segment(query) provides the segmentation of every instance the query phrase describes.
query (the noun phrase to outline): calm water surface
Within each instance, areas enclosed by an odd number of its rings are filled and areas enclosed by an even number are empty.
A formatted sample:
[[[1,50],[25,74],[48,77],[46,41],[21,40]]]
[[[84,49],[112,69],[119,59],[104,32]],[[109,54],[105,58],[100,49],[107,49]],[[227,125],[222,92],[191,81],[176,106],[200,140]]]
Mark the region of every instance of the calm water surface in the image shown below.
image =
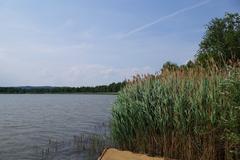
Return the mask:
[[[82,132],[88,132],[93,133],[96,131],[95,126],[108,121],[110,117],[111,108],[115,99],[115,95],[92,95],[70,94],[33,94],[13,95],[9,94],[1,95],[0,93],[0,160],[17,160],[40,159],[39,154],[39,150],[47,144],[50,138],[51,139],[68,142],[74,135],[78,135]],[[68,151],[67,155],[62,156],[63,159],[79,159],[78,156]]]

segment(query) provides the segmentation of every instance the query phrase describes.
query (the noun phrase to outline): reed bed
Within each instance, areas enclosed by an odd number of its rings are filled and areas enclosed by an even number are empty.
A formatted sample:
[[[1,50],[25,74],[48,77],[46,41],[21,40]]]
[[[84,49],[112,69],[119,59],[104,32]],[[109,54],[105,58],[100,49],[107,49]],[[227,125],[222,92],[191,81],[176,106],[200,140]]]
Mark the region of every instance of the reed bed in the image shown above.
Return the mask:
[[[138,75],[128,82],[125,88],[118,95],[112,111],[112,136],[116,144],[120,146],[121,148],[153,155],[158,155],[171,158],[188,160],[197,159],[205,160],[224,159],[230,160],[233,159],[240,159],[240,69],[239,65],[234,66],[229,66],[220,69],[212,64],[211,69],[205,69],[200,66],[189,68],[183,68],[175,70],[165,70],[164,72],[153,75]]]

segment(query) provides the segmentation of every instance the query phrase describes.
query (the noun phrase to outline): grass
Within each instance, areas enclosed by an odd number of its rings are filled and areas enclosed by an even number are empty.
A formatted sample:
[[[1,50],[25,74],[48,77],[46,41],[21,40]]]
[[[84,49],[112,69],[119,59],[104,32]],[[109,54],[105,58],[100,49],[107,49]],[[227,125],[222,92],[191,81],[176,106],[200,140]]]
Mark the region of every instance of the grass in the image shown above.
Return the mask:
[[[36,155],[40,155],[39,159],[44,160],[62,159],[66,158],[70,158],[70,155],[77,157],[80,159],[93,160],[97,159],[101,154],[105,148],[112,147],[114,147],[114,145],[109,134],[109,124],[107,123],[100,123],[102,124],[98,124],[93,128],[93,132],[82,132],[78,135],[73,136],[73,138],[67,141],[61,141],[53,140],[49,139],[48,144],[46,144],[44,148],[40,148]]]
[[[179,159],[210,159],[240,159],[240,70],[239,65],[232,67],[227,67],[220,69],[213,65],[211,69],[205,69],[199,66],[191,68],[184,68],[173,71],[165,70],[162,74],[139,76],[135,76],[118,95],[112,111],[112,137],[117,145],[124,149],[156,155]]]

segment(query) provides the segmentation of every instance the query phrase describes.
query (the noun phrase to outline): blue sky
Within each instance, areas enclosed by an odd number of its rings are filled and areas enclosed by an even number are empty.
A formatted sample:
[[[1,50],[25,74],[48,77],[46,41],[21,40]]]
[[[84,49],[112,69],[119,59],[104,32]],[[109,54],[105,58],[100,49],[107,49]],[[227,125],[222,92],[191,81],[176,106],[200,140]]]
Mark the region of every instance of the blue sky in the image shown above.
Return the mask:
[[[213,17],[223,17],[225,12],[240,12],[240,4],[239,0],[207,0],[203,1],[197,0],[127,0],[45,0],[38,1],[34,0],[0,0],[0,86],[42,85],[63,86],[77,86],[106,84],[116,81],[121,81],[137,73],[154,73],[160,70],[163,63],[167,61],[171,61],[179,64],[183,64],[194,57],[205,30],[205,26]]]

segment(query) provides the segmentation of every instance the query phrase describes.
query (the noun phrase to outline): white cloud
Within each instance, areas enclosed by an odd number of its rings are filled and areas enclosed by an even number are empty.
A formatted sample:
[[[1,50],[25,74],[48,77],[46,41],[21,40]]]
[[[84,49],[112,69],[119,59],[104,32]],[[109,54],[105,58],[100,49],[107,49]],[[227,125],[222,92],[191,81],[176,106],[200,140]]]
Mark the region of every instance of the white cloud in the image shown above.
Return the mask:
[[[68,67],[61,70],[61,74],[58,76],[57,74],[55,78],[61,81],[62,84],[59,85],[72,85],[76,86],[87,85],[98,85],[111,83],[115,81],[115,82],[120,81],[131,78],[133,75],[137,74],[141,74],[152,73],[153,69],[152,68],[147,66],[138,68],[128,68],[130,67],[124,68],[116,68],[109,66],[100,65],[92,64],[86,64],[82,65],[77,65]]]
[[[16,56],[12,56],[5,54],[3,49],[1,49],[0,56],[0,78],[1,76],[0,83],[3,86],[10,86],[29,85],[33,85],[37,86],[40,85],[63,86],[84,86],[88,85],[92,86],[97,85],[108,84],[114,82],[122,81],[129,78],[133,75],[138,73],[141,74],[153,72],[152,68],[147,66],[138,68],[132,67],[120,68],[110,66],[94,64],[70,64],[60,65],[54,62],[50,63],[37,63],[34,61],[26,61]]]

